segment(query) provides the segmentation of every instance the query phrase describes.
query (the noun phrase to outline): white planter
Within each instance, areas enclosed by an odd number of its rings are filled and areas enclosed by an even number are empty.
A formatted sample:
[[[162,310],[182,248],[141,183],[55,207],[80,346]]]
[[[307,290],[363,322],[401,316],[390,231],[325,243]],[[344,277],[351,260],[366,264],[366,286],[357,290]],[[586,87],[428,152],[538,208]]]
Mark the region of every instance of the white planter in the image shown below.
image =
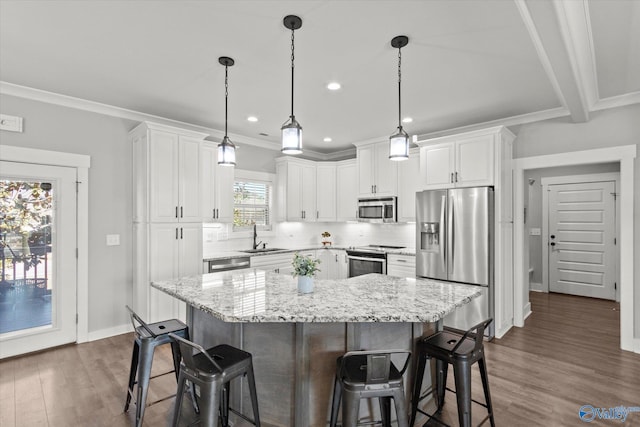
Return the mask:
[[[314,281],[314,277],[308,276],[298,276],[298,292],[302,293],[304,294],[313,292]]]

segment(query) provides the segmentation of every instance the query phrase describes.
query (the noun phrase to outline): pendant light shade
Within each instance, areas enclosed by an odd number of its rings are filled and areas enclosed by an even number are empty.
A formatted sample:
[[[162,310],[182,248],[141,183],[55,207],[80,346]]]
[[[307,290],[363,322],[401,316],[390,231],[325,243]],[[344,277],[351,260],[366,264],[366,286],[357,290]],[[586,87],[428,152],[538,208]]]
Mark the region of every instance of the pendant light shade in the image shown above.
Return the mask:
[[[236,162],[235,146],[228,137],[227,134],[228,106],[228,67],[233,66],[234,64],[234,59],[227,57],[219,57],[219,63],[225,66],[225,134],[222,141],[218,146],[218,165],[227,166],[235,166]]]
[[[294,34],[295,30],[301,28],[302,24],[302,19],[294,15],[289,15],[284,18],[283,23],[286,28],[291,30],[291,114],[289,118],[283,125],[281,129],[282,133],[282,147],[281,151],[286,154],[298,154],[302,153],[302,128],[295,118],[294,111],[294,61],[295,57],[294,52],[295,47],[294,40]]]
[[[398,49],[398,127],[396,133],[390,136],[389,145],[389,159],[396,161],[407,160],[409,157],[409,135],[404,130],[402,126],[401,107],[401,48],[408,44],[408,37],[404,36],[396,36],[391,41],[391,46]]]

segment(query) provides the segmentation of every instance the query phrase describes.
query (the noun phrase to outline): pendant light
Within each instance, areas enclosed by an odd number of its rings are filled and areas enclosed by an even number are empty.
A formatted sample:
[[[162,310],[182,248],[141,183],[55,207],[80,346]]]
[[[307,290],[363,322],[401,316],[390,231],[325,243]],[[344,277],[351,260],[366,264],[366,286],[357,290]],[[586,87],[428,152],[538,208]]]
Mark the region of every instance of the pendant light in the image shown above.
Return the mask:
[[[298,154],[302,153],[302,128],[295,118],[294,111],[294,48],[294,31],[302,27],[302,21],[300,17],[293,15],[289,15],[284,18],[283,23],[286,28],[291,30],[291,114],[289,118],[283,125],[281,129],[282,133],[282,147],[281,151],[286,154]]]
[[[398,49],[398,125],[397,132],[389,137],[389,159],[396,161],[407,160],[409,156],[409,135],[404,130],[402,126],[401,105],[401,48],[408,44],[408,37],[403,35],[394,37],[391,41],[391,46]]]
[[[224,138],[218,146],[218,165],[229,166],[235,166],[236,162],[236,156],[235,154],[236,148],[227,135],[228,105],[228,67],[233,66],[235,61],[231,58],[222,56],[224,57],[219,57],[219,63],[225,66],[225,131]]]

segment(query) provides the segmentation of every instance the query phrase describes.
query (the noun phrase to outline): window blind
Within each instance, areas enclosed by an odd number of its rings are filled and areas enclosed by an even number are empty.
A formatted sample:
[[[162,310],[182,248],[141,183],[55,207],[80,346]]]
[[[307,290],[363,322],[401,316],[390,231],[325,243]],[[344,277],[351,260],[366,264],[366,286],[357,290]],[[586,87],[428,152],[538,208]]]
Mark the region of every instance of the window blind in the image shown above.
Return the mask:
[[[234,230],[239,230],[252,227],[254,223],[261,229],[266,229],[270,228],[270,205],[271,189],[269,183],[264,182],[241,180],[234,181]]]

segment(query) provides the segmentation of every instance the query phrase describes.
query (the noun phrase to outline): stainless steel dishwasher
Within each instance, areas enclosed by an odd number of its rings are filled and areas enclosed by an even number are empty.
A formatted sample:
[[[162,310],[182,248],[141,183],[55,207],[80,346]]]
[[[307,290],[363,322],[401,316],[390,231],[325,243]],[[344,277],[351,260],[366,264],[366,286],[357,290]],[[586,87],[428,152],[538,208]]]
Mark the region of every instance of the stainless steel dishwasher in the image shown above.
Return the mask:
[[[233,258],[221,259],[209,260],[207,272],[212,273],[239,269],[248,268],[250,267],[250,257],[235,257]]]

